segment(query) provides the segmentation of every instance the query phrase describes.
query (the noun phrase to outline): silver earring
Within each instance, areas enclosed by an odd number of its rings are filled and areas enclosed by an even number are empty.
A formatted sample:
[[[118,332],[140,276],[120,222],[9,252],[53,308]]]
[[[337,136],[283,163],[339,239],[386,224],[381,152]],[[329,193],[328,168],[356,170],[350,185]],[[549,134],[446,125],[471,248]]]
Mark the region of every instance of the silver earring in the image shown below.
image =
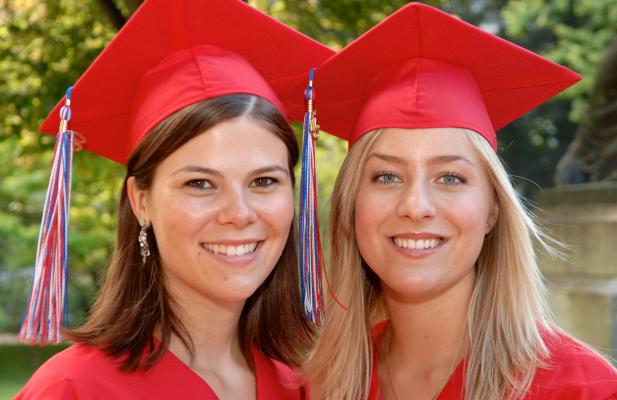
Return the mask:
[[[147,227],[145,221],[140,221],[139,223],[141,227],[138,238],[138,241],[140,249],[140,254],[142,258],[142,263],[145,264],[147,258],[150,254],[150,251],[147,239]]]

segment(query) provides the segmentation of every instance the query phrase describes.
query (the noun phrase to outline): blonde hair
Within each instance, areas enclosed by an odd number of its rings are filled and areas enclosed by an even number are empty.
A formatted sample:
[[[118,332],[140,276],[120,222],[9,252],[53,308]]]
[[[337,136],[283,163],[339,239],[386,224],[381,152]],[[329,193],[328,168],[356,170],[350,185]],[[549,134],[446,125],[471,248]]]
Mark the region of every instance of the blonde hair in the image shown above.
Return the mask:
[[[462,130],[481,156],[500,207],[497,223],[486,238],[477,262],[476,280],[468,313],[467,331],[470,348],[466,358],[465,399],[497,400],[521,397],[528,389],[537,368],[542,366],[549,354],[542,335],[553,330],[549,311],[545,301],[545,286],[537,264],[536,247],[542,247],[551,254],[555,253],[551,240],[541,229],[511,184],[509,176],[499,159],[487,141],[474,132]],[[336,181],[332,197],[330,226],[331,246],[329,280],[336,297],[349,308],[344,310],[330,298],[327,303],[327,319],[316,345],[305,368],[305,377],[310,384],[311,399],[366,399],[369,393],[373,360],[372,325],[382,315],[383,300],[377,278],[363,260],[358,250],[355,237],[355,200],[361,178],[361,172],[372,146],[384,129],[365,134],[351,149],[342,166]]]

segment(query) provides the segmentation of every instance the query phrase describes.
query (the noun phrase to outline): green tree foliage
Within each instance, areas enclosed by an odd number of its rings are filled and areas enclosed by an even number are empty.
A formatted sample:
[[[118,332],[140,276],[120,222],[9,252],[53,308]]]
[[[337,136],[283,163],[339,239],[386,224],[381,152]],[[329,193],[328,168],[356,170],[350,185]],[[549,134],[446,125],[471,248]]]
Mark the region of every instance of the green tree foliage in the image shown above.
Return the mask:
[[[564,97],[574,99],[573,120],[578,121],[584,109],[585,99],[593,84],[592,78],[610,41],[617,32],[617,4],[612,0],[558,0],[554,1],[540,0],[510,0],[502,13],[508,35],[522,44],[545,55],[556,62],[568,65],[585,77],[583,81],[568,91]]]
[[[581,119],[598,65],[613,36],[617,33],[617,5],[614,0],[509,0],[502,11],[505,30],[504,34],[516,42],[557,62],[569,66],[581,74],[584,78],[582,82],[567,90],[556,100],[542,106],[532,112],[503,131],[501,144],[507,149],[502,155],[514,174],[533,180],[543,187],[551,185],[556,164],[564,153],[576,130],[576,125]],[[532,186],[521,179],[518,184],[527,194],[533,190]]]

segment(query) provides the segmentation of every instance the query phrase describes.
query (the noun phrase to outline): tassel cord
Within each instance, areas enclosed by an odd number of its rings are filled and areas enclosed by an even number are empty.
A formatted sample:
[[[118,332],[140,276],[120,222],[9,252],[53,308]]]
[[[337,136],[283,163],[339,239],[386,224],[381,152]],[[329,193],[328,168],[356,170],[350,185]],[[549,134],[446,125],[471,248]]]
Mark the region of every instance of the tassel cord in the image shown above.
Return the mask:
[[[66,103],[60,111],[60,128],[56,138],[52,168],[41,221],[33,279],[20,333],[21,339],[32,344],[38,343],[42,345],[48,342],[60,342],[60,327],[67,322],[67,308],[68,231],[73,154],[75,144],[74,132],[67,130],[71,115],[70,103],[71,89],[67,91]]]

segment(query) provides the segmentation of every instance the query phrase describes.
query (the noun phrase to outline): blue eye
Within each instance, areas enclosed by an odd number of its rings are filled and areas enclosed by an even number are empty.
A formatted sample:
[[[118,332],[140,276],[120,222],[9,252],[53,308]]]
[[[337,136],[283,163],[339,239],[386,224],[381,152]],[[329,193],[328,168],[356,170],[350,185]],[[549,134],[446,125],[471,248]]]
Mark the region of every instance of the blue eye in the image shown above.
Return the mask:
[[[400,182],[401,180],[398,176],[391,172],[379,172],[374,176],[373,181],[385,185],[391,185]]]
[[[454,185],[458,183],[459,182],[459,178],[453,175],[447,175],[443,177],[443,179],[444,183],[448,185]]]
[[[188,181],[185,185],[191,188],[198,189],[210,189],[214,188],[213,184],[208,180],[204,179],[195,179]]]
[[[462,184],[466,182],[465,178],[459,174],[451,172],[448,172],[440,177],[439,179],[444,185],[449,186],[456,186]]]

